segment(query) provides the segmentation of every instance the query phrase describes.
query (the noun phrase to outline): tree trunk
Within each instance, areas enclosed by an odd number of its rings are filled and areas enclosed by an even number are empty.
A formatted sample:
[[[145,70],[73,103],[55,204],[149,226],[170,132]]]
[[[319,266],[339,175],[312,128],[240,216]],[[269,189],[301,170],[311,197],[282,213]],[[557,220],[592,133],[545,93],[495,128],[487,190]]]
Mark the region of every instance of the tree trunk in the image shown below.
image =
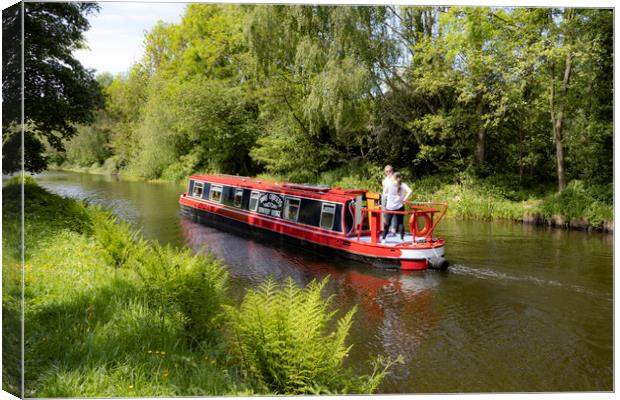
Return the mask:
[[[556,150],[556,158],[558,181],[558,188],[561,193],[567,186],[565,170],[565,163],[562,143],[565,111],[565,106],[567,101],[566,97],[571,76],[572,68],[572,49],[569,47],[566,55],[564,73],[561,89],[561,98],[557,107],[557,113],[555,109],[555,100],[554,96],[555,76],[553,76],[552,81],[550,101],[551,103],[551,115],[553,127],[553,134]],[[565,18],[569,21],[573,16],[573,10],[567,8]],[[566,34],[566,45],[570,47],[570,37]],[[554,75],[552,67],[552,74]]]
[[[556,158],[558,181],[558,188],[561,193],[566,187],[565,164],[564,159],[562,139],[562,133],[563,115],[562,111],[559,111],[556,118],[554,122],[554,138],[556,149]]]
[[[558,180],[558,188],[561,193],[566,187],[565,165],[562,140],[563,136],[564,115],[566,99],[565,99],[571,75],[572,63],[572,55],[569,49],[566,56],[564,74],[561,88],[562,98],[553,122],[554,126],[554,139],[556,147],[556,157]]]

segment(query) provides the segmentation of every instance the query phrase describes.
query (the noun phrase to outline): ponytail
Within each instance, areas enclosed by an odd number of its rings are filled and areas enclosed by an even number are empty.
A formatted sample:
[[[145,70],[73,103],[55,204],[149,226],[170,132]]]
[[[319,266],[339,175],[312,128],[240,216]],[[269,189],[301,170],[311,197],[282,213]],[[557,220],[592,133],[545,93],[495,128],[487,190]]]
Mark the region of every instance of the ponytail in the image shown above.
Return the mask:
[[[400,172],[394,172],[393,177],[397,185],[397,192],[400,196],[401,192],[401,188],[402,180]]]

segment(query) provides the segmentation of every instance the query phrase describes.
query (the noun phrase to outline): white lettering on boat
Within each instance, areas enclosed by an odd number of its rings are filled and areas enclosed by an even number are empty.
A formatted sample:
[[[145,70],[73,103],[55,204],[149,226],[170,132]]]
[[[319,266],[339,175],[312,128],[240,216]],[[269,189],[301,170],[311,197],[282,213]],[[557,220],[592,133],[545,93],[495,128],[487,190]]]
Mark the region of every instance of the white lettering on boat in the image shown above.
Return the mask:
[[[283,200],[282,196],[272,193],[262,193],[260,196],[258,201],[259,203],[257,211],[258,213],[274,217],[281,218],[282,214],[282,210]]]

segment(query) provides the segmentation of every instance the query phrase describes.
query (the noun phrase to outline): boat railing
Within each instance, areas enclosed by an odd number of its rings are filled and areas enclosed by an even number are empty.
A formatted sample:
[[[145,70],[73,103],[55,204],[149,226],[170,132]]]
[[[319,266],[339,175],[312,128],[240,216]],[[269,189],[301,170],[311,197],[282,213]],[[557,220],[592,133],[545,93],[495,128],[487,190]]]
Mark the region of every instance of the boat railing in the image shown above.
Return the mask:
[[[377,242],[379,234],[382,228],[382,217],[384,214],[405,215],[409,215],[409,226],[412,237],[412,241],[415,243],[417,237],[422,237],[426,240],[431,240],[433,232],[448,210],[448,204],[444,202],[435,202],[433,201],[423,202],[405,201],[408,210],[403,211],[387,210],[378,205],[371,207],[365,207],[361,209],[361,218],[359,223],[356,227],[357,231],[357,240],[361,238],[364,222],[368,218],[372,243]],[[421,217],[424,221],[424,226],[420,227],[418,221]]]

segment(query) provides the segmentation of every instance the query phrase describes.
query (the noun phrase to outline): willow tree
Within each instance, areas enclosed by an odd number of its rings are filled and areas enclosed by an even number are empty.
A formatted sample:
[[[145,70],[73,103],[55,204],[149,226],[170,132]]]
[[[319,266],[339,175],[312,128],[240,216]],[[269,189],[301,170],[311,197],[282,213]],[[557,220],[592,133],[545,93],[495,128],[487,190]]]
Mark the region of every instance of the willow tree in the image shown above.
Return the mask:
[[[379,59],[375,53],[386,51],[380,48],[369,34],[383,18],[384,9],[379,7],[281,6],[254,6],[248,16],[247,36],[249,45],[257,62],[257,74],[266,89],[267,100],[263,108],[265,115],[265,136],[258,140],[259,146],[251,154],[271,172],[284,173],[293,163],[274,163],[275,159],[289,158],[306,160],[299,168],[305,169],[309,178],[327,167],[337,165],[352,157],[363,156],[365,134],[367,133],[373,96],[372,59]],[[295,141],[293,145],[281,147],[283,140]]]

